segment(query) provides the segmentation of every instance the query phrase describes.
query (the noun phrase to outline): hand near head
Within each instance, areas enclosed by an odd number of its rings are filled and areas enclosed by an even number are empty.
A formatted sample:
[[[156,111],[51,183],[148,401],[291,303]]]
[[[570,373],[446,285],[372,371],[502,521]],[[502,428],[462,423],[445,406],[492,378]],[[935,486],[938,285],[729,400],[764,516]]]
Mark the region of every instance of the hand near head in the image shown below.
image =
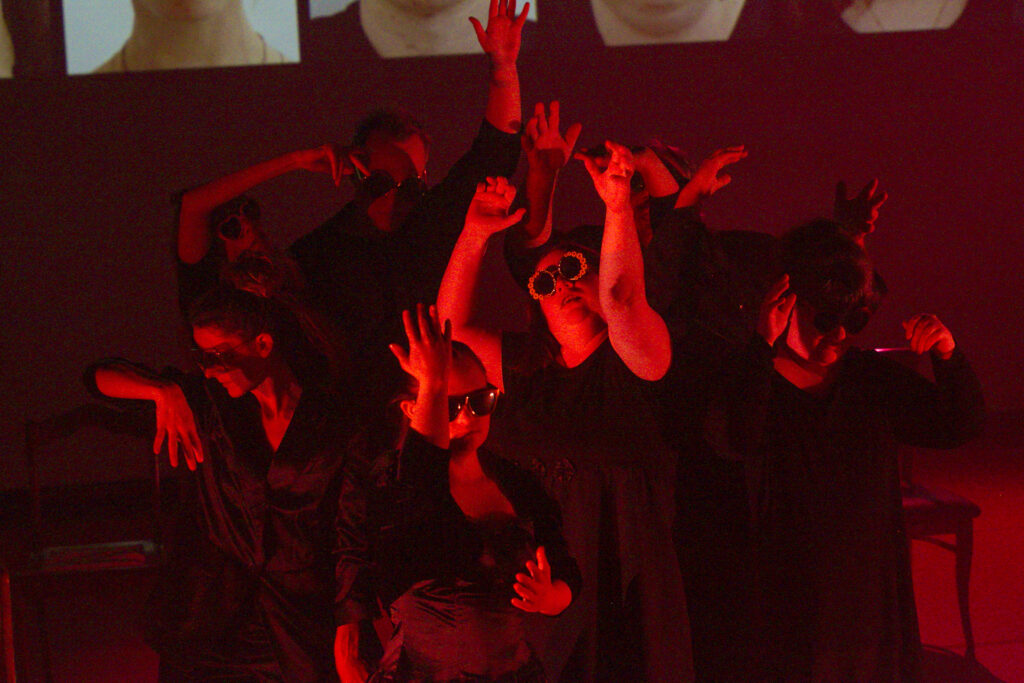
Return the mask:
[[[770,286],[762,302],[756,328],[756,332],[771,346],[782,335],[789,323],[790,317],[796,302],[796,295],[789,290],[789,274],[784,274]]]
[[[180,448],[189,469],[195,471],[197,463],[203,463],[203,450],[192,411],[180,386],[175,383],[168,383],[157,391],[155,398],[156,418],[156,434],[153,445],[153,452],[158,455],[166,436],[169,460],[172,467],[178,467]]]
[[[572,601],[571,589],[561,580],[552,581],[550,568],[544,548],[540,545],[536,552],[536,562],[527,560],[526,567],[528,574],[517,573],[513,588],[519,597],[511,600],[512,606],[527,612],[536,612],[551,616],[560,614]]]
[[[352,159],[352,150],[333,144],[326,144],[316,148],[294,152],[293,157],[298,167],[308,171],[327,174],[331,177],[335,187],[339,185],[343,177],[354,173],[356,169]]]
[[[436,306],[427,307],[418,303],[415,313],[409,310],[402,311],[403,323],[409,346],[408,352],[398,344],[390,344],[389,348],[398,360],[403,370],[417,380],[421,389],[438,389],[446,392],[451,366],[451,345],[452,329],[450,321],[445,321],[442,326]]]
[[[731,182],[731,176],[722,172],[725,167],[741,160],[748,155],[744,145],[740,145],[720,149],[716,151],[700,163],[681,192],[677,200],[676,207],[681,208],[695,205],[727,185]]]
[[[521,43],[521,34],[529,9],[529,3],[524,3],[522,11],[517,17],[516,12],[516,0],[491,0],[486,30],[478,19],[471,17],[470,21],[476,33],[483,51],[490,56],[493,66],[498,68],[515,66]]]
[[[864,236],[874,231],[879,208],[888,199],[888,193],[878,190],[878,179],[873,179],[854,197],[848,198],[845,182],[841,181],[837,182],[834,204],[834,217],[836,221],[842,224],[850,236],[863,246]]]
[[[516,195],[516,189],[504,177],[490,178],[478,184],[476,192],[470,203],[465,220],[465,229],[484,235],[491,235],[506,229],[519,222],[525,214],[525,209],[521,208],[510,214],[508,212]]]
[[[543,103],[537,103],[533,115],[526,124],[521,140],[523,148],[527,155],[530,168],[542,169],[554,174],[569,161],[582,128],[581,124],[575,123],[567,128],[564,137],[560,131],[560,103],[556,100],[551,102],[547,114]]]
[[[936,316],[928,314],[917,315],[902,323],[906,336],[911,348],[915,353],[920,354],[931,351],[943,360],[949,360],[955,348],[955,341],[951,333]]]
[[[603,163],[591,156],[577,152],[575,158],[582,160],[594,183],[595,188],[609,211],[623,213],[632,211],[630,181],[635,169],[632,152],[626,147],[606,140],[605,145],[610,154],[607,160],[607,165],[602,168]]]

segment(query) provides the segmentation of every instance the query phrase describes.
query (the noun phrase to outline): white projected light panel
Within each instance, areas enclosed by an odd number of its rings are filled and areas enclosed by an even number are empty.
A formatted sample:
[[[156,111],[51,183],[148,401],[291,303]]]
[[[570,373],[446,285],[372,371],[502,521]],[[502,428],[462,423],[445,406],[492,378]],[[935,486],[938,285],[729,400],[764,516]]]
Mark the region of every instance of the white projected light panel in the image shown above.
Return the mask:
[[[298,62],[300,57],[296,0],[141,0],[139,12],[146,12],[136,23],[131,0],[63,0],[64,29],[68,74],[88,74],[98,72],[122,72],[166,69],[292,63]],[[185,50],[182,46],[196,43],[196,21],[202,21],[208,27],[212,21],[223,30],[222,42],[212,53],[221,55],[206,62],[198,53],[167,56],[176,49]],[[162,44],[145,53],[154,32]],[[175,31],[181,31],[181,44],[174,45]],[[132,35],[133,29],[144,35]]]

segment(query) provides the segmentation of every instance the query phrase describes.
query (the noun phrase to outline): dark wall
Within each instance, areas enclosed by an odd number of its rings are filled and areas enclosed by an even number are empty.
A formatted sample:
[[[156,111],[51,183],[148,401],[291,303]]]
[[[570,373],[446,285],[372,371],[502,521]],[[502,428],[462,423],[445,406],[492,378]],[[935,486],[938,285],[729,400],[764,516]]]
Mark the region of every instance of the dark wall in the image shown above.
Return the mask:
[[[530,30],[520,62],[524,104],[560,98],[565,118],[584,123],[583,144],[590,145],[609,137],[636,144],[654,136],[680,145],[698,158],[720,146],[745,143],[751,155],[731,172],[735,180],[706,207],[711,226],[776,231],[830,210],[835,180],[845,178],[853,188],[876,176],[890,195],[870,246],[893,293],[864,336],[867,345],[900,345],[899,320],[923,310],[939,314],[977,365],[992,407],[1022,409],[1024,323],[1018,301],[1024,291],[1022,209],[1024,150],[1024,39],[1005,6],[972,0],[973,11],[949,31],[860,37],[833,31],[770,32],[764,37],[718,44],[602,49],[589,26],[573,15],[584,3],[552,1],[540,5],[540,22]],[[486,60],[483,56],[382,61],[348,53],[324,28],[304,26],[303,65],[66,78],[43,68],[0,85],[0,301],[6,322],[0,342],[0,489],[23,485],[20,426],[25,419],[63,411],[87,399],[79,378],[83,366],[99,357],[121,355],[156,365],[182,362],[171,243],[172,192],[284,152],[348,138],[359,115],[378,103],[398,103],[417,113],[427,125],[435,145],[428,171],[435,181],[467,145],[479,125],[485,96]],[[349,197],[325,177],[295,172],[258,189],[268,224],[283,245],[317,225]],[[565,172],[557,216],[563,226],[599,218],[598,206],[581,167]],[[92,453],[51,468],[53,477],[73,481],[124,477],[115,460]]]

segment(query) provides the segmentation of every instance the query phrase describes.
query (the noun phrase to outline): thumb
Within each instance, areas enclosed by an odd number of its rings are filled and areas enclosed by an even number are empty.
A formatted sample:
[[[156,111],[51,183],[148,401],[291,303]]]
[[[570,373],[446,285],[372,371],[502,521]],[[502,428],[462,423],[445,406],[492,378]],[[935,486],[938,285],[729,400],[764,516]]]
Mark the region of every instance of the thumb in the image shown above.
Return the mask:
[[[575,146],[582,129],[582,125],[579,123],[575,123],[570,125],[566,132],[565,139],[570,153]]]
[[[474,17],[470,17],[469,20],[473,27],[480,43],[483,45],[486,43],[487,39],[486,31],[479,20]]]

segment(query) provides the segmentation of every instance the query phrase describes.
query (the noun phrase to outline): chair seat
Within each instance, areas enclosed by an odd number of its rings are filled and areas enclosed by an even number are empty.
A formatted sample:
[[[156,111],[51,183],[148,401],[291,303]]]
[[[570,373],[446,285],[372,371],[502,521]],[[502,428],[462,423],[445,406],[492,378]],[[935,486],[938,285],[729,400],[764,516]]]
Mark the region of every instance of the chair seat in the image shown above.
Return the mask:
[[[918,485],[909,485],[902,488],[902,505],[908,533],[912,536],[916,535],[915,531],[921,534],[955,533],[958,526],[980,515],[980,508],[970,500],[941,488],[928,488]]]

